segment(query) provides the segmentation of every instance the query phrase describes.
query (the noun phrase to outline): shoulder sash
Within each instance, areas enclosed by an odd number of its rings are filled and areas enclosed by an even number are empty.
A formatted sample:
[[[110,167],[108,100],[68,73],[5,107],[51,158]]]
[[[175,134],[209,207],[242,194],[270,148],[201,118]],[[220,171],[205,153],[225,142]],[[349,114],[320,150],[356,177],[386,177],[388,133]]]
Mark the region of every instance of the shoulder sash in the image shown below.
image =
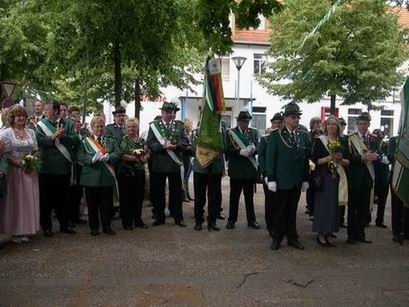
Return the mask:
[[[170,141],[162,134],[161,133],[161,128],[160,130],[157,126],[157,121],[155,121],[150,124],[150,128],[151,128],[155,136],[161,145],[163,145]],[[167,154],[169,155],[174,162],[180,166],[184,165],[183,164],[172,150],[166,149]]]
[[[247,139],[246,141],[247,145],[245,145],[245,142],[244,142],[242,137],[238,136],[234,131],[234,129],[227,130],[230,135],[238,145],[239,145],[240,149],[247,149],[245,148],[249,145]],[[252,156],[248,156],[250,157],[247,157],[250,161],[255,169],[258,170],[258,166],[256,161],[254,157]]]

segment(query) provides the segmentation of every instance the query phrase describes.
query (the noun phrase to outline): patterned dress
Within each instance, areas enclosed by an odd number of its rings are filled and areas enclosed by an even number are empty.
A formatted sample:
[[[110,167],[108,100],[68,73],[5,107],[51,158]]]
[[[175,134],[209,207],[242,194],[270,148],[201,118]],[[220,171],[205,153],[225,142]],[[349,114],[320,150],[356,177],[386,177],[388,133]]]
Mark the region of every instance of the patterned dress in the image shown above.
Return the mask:
[[[40,229],[39,218],[39,196],[38,177],[37,173],[26,174],[22,169],[10,164],[8,174],[6,179],[7,187],[7,192],[4,204],[0,209],[0,228],[2,232],[12,235],[30,235],[34,234]],[[31,155],[38,150],[35,134],[32,129],[25,128],[25,136],[21,139],[17,138],[12,128],[6,128],[1,135],[1,139],[4,143],[5,153],[16,160],[21,161],[27,155]]]

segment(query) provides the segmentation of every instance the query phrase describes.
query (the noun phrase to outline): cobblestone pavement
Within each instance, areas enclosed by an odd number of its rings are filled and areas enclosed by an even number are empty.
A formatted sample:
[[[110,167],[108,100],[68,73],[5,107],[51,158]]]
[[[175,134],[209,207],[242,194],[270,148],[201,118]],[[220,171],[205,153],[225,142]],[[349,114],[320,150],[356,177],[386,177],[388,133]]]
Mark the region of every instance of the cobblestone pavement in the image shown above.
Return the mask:
[[[391,241],[390,217],[390,203],[388,202],[386,214],[387,230],[372,226],[367,229],[367,237],[373,240],[372,244],[346,245],[346,232],[343,228],[338,235],[338,248],[323,248],[318,246],[311,231],[311,222],[305,213],[305,193],[302,194],[298,215],[298,228],[301,240],[307,248],[303,252],[284,245],[279,251],[270,251],[270,239],[264,225],[263,195],[261,186],[257,186],[256,215],[264,229],[258,230],[250,229],[246,226],[244,204],[240,203],[240,217],[235,230],[225,230],[226,221],[217,222],[223,227],[221,232],[194,231],[193,204],[184,204],[185,220],[189,227],[183,229],[175,226],[169,218],[166,225],[145,230],[138,229],[131,232],[122,230],[119,221],[113,222],[117,236],[101,235],[97,237],[90,236],[87,226],[77,226],[79,233],[74,236],[57,233],[54,238],[49,239],[39,235],[32,239],[30,243],[18,244],[7,244],[6,248],[0,251],[0,306],[80,306],[89,305],[122,306],[180,305],[185,306],[281,305],[298,306],[409,306],[409,240],[402,246]],[[228,212],[228,179],[224,178],[224,212]],[[145,222],[151,222],[149,208],[144,207]]]

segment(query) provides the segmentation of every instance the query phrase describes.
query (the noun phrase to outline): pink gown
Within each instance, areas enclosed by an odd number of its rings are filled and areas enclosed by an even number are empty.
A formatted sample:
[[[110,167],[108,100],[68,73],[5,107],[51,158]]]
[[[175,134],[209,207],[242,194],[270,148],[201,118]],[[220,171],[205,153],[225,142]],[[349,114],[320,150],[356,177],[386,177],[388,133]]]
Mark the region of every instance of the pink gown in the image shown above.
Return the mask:
[[[7,189],[7,193],[0,207],[0,232],[11,235],[30,235],[34,234],[40,229],[39,216],[39,196],[38,177],[37,173],[26,174],[23,170],[10,164],[6,179]],[[33,130],[26,128],[26,137],[23,139],[17,139],[12,128],[7,128],[2,132],[0,138],[4,143],[5,153],[19,160],[23,159],[26,155],[31,154],[38,150],[35,134]]]

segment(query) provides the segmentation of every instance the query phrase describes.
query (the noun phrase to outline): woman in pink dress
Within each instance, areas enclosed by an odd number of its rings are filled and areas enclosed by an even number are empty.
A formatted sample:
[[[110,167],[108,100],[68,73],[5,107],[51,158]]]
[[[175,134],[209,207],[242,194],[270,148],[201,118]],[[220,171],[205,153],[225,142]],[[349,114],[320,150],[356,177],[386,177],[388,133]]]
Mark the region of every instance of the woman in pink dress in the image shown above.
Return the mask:
[[[36,234],[39,229],[39,200],[38,177],[36,172],[26,173],[21,166],[21,161],[28,155],[33,155],[38,149],[36,138],[33,130],[25,127],[27,116],[25,109],[18,105],[14,105],[9,112],[9,119],[10,127],[4,130],[1,135],[1,138],[4,143],[4,150],[8,157],[9,167],[8,173],[6,178],[7,190],[4,203],[0,210],[0,231],[13,236],[13,241],[17,243],[30,241],[28,236]]]

